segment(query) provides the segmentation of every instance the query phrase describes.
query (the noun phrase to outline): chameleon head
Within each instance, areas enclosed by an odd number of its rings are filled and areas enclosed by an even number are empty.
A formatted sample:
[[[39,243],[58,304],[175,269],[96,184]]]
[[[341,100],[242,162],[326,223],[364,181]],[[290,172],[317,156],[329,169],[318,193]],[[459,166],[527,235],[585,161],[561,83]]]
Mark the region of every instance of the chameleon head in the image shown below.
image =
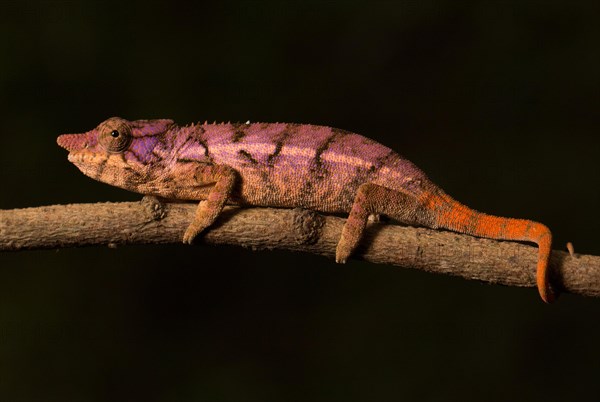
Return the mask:
[[[113,185],[135,191],[147,181],[147,174],[152,164],[161,159],[154,150],[164,135],[175,123],[171,120],[142,120],[130,121],[117,117],[112,117],[103,122],[95,128],[82,134],[68,134],[60,135],[57,139],[58,145],[69,151],[68,160],[74,164],[86,175],[100,181]]]

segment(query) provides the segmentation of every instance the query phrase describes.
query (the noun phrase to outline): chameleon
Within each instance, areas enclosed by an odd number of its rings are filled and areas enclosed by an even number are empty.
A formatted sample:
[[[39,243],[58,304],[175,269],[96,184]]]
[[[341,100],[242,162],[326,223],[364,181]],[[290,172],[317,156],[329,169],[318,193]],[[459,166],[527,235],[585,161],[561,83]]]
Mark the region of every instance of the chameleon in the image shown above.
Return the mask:
[[[226,203],[248,206],[303,208],[328,213],[348,214],[336,250],[335,258],[337,263],[345,263],[360,243],[369,215],[383,215],[405,224],[453,231],[479,237],[536,243],[539,248],[535,282],[543,302],[551,303],[557,294],[549,281],[548,269],[551,251],[552,237],[548,227],[535,221],[495,216],[476,211],[456,201],[435,184],[414,164],[388,147],[366,137],[340,129],[316,125],[289,123],[195,123],[180,127],[171,119],[134,120],[112,117],[85,133],[59,135],[57,144],[69,151],[68,158],[82,173],[96,180],[134,192],[175,200],[200,201],[192,221],[183,234],[183,242],[189,244],[202,232],[214,223]]]

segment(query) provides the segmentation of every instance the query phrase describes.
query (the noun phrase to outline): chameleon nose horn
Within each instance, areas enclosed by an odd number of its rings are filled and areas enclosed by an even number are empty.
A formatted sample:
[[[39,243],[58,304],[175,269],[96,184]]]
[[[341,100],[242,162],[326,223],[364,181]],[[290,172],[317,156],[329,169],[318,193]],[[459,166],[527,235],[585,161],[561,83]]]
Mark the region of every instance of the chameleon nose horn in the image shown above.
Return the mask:
[[[85,148],[87,144],[87,139],[85,134],[63,134],[58,137],[57,140],[58,145],[65,149],[69,151],[69,152],[79,150]]]

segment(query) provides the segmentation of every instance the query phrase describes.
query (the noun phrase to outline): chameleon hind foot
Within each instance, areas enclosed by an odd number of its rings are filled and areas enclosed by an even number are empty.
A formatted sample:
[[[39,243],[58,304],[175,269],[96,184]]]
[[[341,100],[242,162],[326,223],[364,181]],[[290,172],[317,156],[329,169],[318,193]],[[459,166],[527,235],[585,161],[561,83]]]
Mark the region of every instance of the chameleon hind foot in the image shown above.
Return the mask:
[[[342,230],[342,233],[336,249],[336,262],[340,263],[344,263],[349,257],[358,245],[363,235],[369,216],[378,216],[381,214],[392,217],[404,223],[415,223],[419,213],[420,208],[415,197],[405,193],[387,188],[373,183],[364,183],[358,189],[349,216]]]

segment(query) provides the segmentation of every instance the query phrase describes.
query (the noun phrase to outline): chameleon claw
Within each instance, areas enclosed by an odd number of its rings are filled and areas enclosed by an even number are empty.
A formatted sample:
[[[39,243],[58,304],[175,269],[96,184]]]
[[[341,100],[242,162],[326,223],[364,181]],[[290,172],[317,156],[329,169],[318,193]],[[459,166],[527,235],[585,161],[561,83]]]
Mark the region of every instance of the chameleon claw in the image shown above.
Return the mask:
[[[196,237],[200,232],[202,230],[198,230],[194,227],[191,227],[194,225],[190,225],[185,232],[183,238],[183,243],[186,244],[191,245]]]
[[[336,255],[335,259],[336,263],[345,264],[350,254],[349,250],[345,250],[338,244],[337,248],[336,249]]]
[[[188,244],[193,244],[194,239],[202,232],[213,223],[206,219],[198,219],[193,221],[186,230],[183,237],[183,243]]]
[[[186,232],[183,237],[183,243],[186,244],[190,245],[192,244],[195,237],[190,235]]]

